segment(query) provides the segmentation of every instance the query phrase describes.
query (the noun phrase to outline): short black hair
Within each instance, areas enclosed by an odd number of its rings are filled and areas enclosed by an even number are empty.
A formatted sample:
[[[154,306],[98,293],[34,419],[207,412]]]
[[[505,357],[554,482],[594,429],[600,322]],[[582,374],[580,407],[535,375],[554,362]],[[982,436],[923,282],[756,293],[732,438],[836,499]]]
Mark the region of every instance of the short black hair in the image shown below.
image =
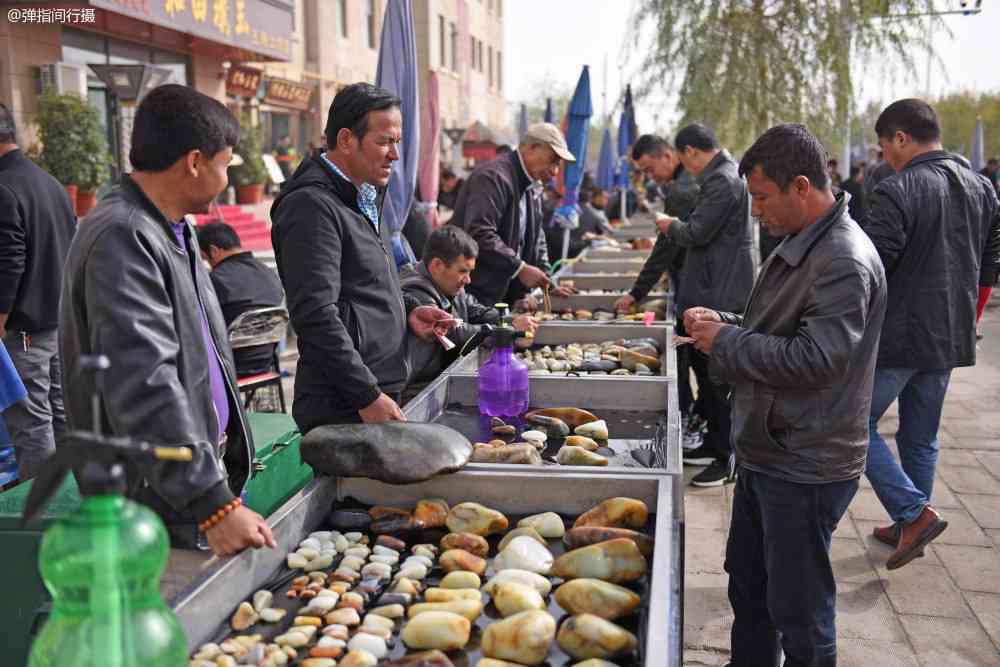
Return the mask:
[[[644,134],[637,139],[632,150],[632,159],[637,161],[644,155],[649,154],[659,158],[665,151],[672,150],[672,148],[667,140],[652,134]]]
[[[822,144],[804,125],[791,123],[774,126],[761,135],[744,155],[739,166],[739,174],[746,176],[756,167],[760,166],[764,175],[777,184],[783,193],[797,176],[805,176],[816,189],[825,190],[830,187],[830,178],[826,168],[827,152]]]
[[[432,259],[438,258],[448,266],[460,257],[470,259],[478,256],[478,246],[475,240],[467,233],[455,225],[447,224],[436,230],[429,236],[425,244],[422,259],[425,266],[429,265]]]
[[[507,144],[501,144],[496,147],[496,155],[499,156],[511,152],[512,150],[511,146]]]
[[[606,196],[607,192],[603,189],[599,187],[596,187],[591,190],[590,195],[591,201],[601,196]]]
[[[441,174],[441,178],[446,180],[452,178],[456,177],[456,173],[447,167],[442,170]]]
[[[166,83],[150,91],[139,105],[134,118],[129,159],[136,171],[163,172],[192,150],[199,150],[211,159],[226,148],[236,146],[240,135],[239,123],[230,110],[217,100],[186,86]]]
[[[694,123],[682,128],[677,134],[674,142],[677,150],[682,152],[689,146],[698,150],[707,151],[721,148],[716,136],[712,129],[701,123]]]
[[[333,149],[336,145],[339,130],[346,128],[361,141],[368,130],[368,114],[373,111],[378,111],[401,107],[401,99],[389,91],[367,83],[359,82],[345,87],[338,92],[330,106],[325,130],[325,134],[328,148]]]
[[[11,111],[4,104],[0,103],[0,143],[16,143],[16,125]]]
[[[211,245],[223,250],[229,250],[241,246],[241,241],[237,233],[232,227],[225,223],[221,222],[213,222],[196,227],[197,238],[200,249],[207,254]]]
[[[940,139],[941,133],[937,115],[933,108],[925,101],[915,98],[908,98],[894,102],[884,109],[878,118],[875,125],[875,132],[879,138],[891,138],[898,130],[908,134],[919,143],[927,143],[934,142]]]

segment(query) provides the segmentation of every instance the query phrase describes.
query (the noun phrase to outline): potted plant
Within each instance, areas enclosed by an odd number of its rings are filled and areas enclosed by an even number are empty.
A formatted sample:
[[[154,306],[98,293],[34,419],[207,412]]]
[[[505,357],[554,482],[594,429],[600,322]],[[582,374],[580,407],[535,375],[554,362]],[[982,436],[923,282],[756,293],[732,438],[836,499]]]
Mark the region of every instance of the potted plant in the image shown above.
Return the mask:
[[[85,193],[84,206],[93,205],[93,193],[100,184],[108,178],[110,158],[98,111],[81,96],[71,93],[59,94],[49,90],[39,98],[38,135],[41,145],[38,157],[38,163],[67,188],[79,216],[90,210],[81,211],[78,200],[79,191]]]
[[[263,141],[263,135],[262,128],[252,126],[249,113],[243,113],[241,119],[241,130],[240,139],[234,152],[242,158],[242,164],[232,167],[232,182],[236,186],[237,204],[256,204],[263,200],[264,186],[268,178],[265,164],[261,156],[261,148]]]

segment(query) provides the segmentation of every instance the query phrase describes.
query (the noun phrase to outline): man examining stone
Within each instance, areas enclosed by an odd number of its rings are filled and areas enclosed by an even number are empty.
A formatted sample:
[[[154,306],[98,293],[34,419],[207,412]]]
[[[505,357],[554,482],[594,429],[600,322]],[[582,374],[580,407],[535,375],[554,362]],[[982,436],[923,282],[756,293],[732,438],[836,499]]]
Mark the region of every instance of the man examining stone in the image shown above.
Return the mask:
[[[434,379],[463,352],[468,352],[466,345],[480,330],[483,325],[498,325],[500,318],[499,312],[491,305],[482,304],[464,289],[469,283],[477,261],[478,249],[474,241],[462,230],[452,225],[447,225],[432,233],[427,242],[421,262],[401,276],[401,284],[404,295],[418,303],[438,307],[463,322],[451,330],[447,337],[456,345],[451,351],[447,350],[437,341],[423,341],[411,335],[409,342],[411,369],[411,383],[425,383]],[[537,324],[529,315],[520,315],[513,318],[515,329],[535,332]]]
[[[25,156],[16,143],[16,128],[11,111],[0,103],[0,337],[27,392],[27,396],[6,409],[3,415],[16,455],[19,479],[26,480],[35,477],[65,434],[66,427],[58,346],[58,308],[64,261],[76,228],[76,217],[66,191],[58,181]]]
[[[506,300],[514,302],[532,288],[550,286],[547,246],[542,226],[541,201],[533,195],[533,191],[556,176],[563,161],[575,162],[561,131],[550,123],[538,123],[530,126],[517,149],[476,167],[459,193],[451,222],[467,232],[478,243],[479,257],[468,289],[481,303],[490,304]],[[569,295],[563,287],[555,292]]]
[[[254,448],[239,396],[226,327],[206,269],[199,258],[194,232],[183,216],[206,212],[227,183],[227,170],[241,129],[232,113],[221,103],[184,85],[163,85],[148,93],[135,113],[129,159],[134,170],[88,215],[75,237],[66,262],[60,309],[60,345],[68,422],[72,429],[92,429],[91,397],[99,392],[103,408],[101,427],[105,433],[191,449],[193,460],[187,463],[159,461],[128,470],[129,496],[153,508],[165,520],[175,546],[194,548],[200,530],[216,555],[229,555],[250,547],[276,546],[265,519],[241,504],[240,496],[250,476]],[[105,354],[111,362],[100,385],[84,368],[84,355]]]
[[[292,323],[298,337],[299,356],[292,413],[302,433],[323,424],[406,421],[397,403],[408,378],[406,328],[425,340],[450,329],[449,314],[437,308],[404,303],[390,248],[390,230],[380,222],[379,212],[403,130],[399,99],[390,92],[362,82],[342,88],[330,106],[326,128],[327,150],[304,159],[272,206],[272,241]]]
[[[747,176],[754,214],[774,236],[788,236],[759,274],[749,305],[742,316],[699,306],[685,311],[685,324],[698,349],[709,356],[711,374],[733,388],[733,440],[738,468],[725,562],[729,580],[729,597],[735,616],[731,633],[731,666],[778,667],[782,651],[786,667],[833,667],[837,664],[835,614],[836,588],[830,557],[831,536],[858,488],[867,449],[867,413],[887,295],[885,275],[874,245],[849,215],[844,195],[833,195],[822,144],[801,125],[789,124],[770,128],[744,155],[739,172]]]
[[[685,219],[659,214],[656,225],[668,241],[685,249],[685,258],[676,295],[678,313],[696,305],[731,312],[743,312],[755,277],[749,198],[746,185],[729,153],[721,148],[712,130],[702,124],[692,124],[679,131],[675,140],[678,157],[685,170],[695,176],[700,189],[697,205]],[[702,446],[684,453],[684,464],[709,466],[691,479],[695,486],[715,486],[733,482],[731,465],[729,386],[714,382],[708,375],[708,358],[696,351],[691,353],[691,364],[699,383],[699,398],[708,424]]]
[[[939,446],[937,435],[943,404],[952,369],[976,364],[976,322],[977,292],[995,286],[1000,266],[1000,207],[992,183],[972,170],[965,159],[942,150],[940,126],[935,112],[924,100],[902,99],[888,106],[878,118],[875,128],[885,160],[898,174],[879,183],[873,190],[865,229],[877,248],[888,278],[888,305],[875,376],[869,427],[870,443],[866,473],[894,525],[874,529],[875,538],[895,548],[887,563],[887,569],[898,569],[923,553],[924,548],[948,526],[930,505]],[[898,462],[878,431],[878,423],[889,405],[899,399],[899,424],[896,440],[900,457]]]

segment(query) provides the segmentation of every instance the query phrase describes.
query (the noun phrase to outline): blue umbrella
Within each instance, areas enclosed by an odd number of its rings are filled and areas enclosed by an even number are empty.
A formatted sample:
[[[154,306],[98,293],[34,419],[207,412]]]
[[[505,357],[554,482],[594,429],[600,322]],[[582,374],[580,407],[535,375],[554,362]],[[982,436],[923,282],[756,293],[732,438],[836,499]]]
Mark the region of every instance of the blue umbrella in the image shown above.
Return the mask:
[[[623,107],[620,117],[618,133],[618,151],[619,161],[618,186],[626,189],[628,185],[629,167],[628,160],[630,149],[636,138],[637,131],[634,118],[634,111],[630,86],[627,85]]]
[[[611,130],[605,127],[595,176],[595,181],[598,187],[604,190],[609,190],[615,186],[615,164],[616,160],[612,146]]]
[[[576,162],[567,164],[564,173],[564,183],[565,189],[563,201],[555,216],[556,224],[564,228],[562,258],[568,255],[569,231],[579,225],[578,195],[586,164],[587,149],[590,118],[593,112],[590,88],[589,67],[584,65],[567,112],[566,140],[570,151],[576,158]]]
[[[977,172],[981,171],[985,166],[985,152],[984,125],[981,117],[977,117],[974,133],[972,138],[970,162],[973,170]]]
[[[546,98],[546,103],[544,115],[544,122],[553,123],[553,115],[552,102],[551,98]]]
[[[414,26],[412,15],[411,0],[388,0],[382,30],[376,77],[376,85],[394,93],[402,100],[403,141],[400,147],[400,159],[394,163],[379,222],[388,226],[392,233],[392,245],[397,267],[416,261],[412,250],[401,233],[413,202],[419,158],[420,134],[420,115]]]
[[[518,121],[518,139],[522,140],[527,133],[528,129],[528,113],[526,104],[521,103]]]

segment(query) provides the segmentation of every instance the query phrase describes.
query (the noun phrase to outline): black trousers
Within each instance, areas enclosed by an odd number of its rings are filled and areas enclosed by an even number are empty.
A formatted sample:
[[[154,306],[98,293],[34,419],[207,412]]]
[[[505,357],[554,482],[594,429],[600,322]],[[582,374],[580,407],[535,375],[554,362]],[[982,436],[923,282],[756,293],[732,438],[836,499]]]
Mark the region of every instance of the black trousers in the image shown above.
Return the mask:
[[[729,597],[735,616],[731,634],[731,667],[778,667],[783,649],[785,667],[837,667],[835,615],[836,589],[829,554],[832,534],[858,488],[858,479],[826,484],[797,484],[740,467],[737,479],[724,568],[729,575]]]
[[[684,346],[689,348],[687,352],[690,366],[694,373],[698,384],[698,401],[693,404],[696,412],[706,420],[707,428],[702,445],[710,448],[717,460],[728,463],[732,449],[730,438],[731,432],[731,407],[729,396],[732,388],[728,385],[713,383],[709,375],[709,358],[691,346]]]
[[[680,413],[684,416],[696,414],[704,418],[700,397],[695,399],[690,379],[691,367],[690,356],[692,351],[690,345],[683,345],[675,349],[675,354],[678,382],[678,400]],[[676,320],[675,335],[682,336],[687,335],[683,325],[683,316],[678,316]]]

